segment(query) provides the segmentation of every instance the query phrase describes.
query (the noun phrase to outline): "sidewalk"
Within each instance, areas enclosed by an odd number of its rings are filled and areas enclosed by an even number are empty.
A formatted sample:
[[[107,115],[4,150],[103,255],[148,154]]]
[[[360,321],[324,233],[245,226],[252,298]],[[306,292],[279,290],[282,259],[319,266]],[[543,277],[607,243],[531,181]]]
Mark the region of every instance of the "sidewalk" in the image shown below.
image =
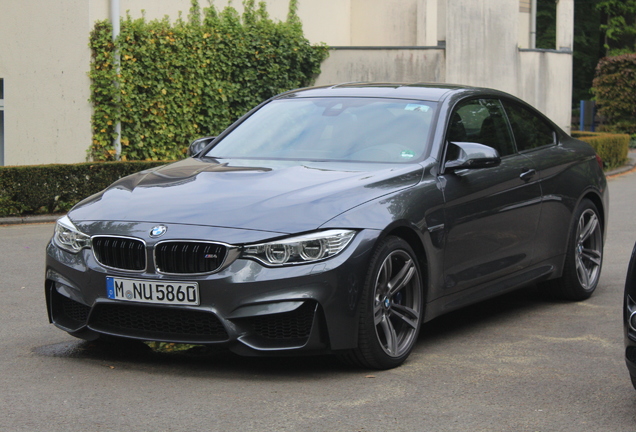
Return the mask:
[[[58,214],[59,215],[35,215],[15,217],[0,217],[0,225],[26,224],[31,223],[46,223],[55,222],[62,215]],[[635,169],[636,165],[636,149],[629,151],[627,163],[619,168],[614,169],[605,173],[608,178],[629,172]]]

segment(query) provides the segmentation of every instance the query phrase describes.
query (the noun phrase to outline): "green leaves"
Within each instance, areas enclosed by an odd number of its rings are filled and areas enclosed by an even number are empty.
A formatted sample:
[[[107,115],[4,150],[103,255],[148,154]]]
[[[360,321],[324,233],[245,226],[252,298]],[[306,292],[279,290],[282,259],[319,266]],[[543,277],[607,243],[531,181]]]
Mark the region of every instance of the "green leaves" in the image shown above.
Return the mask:
[[[636,54],[627,54],[619,56],[602,58],[598,64],[592,90],[599,105],[599,113],[607,120],[603,130],[622,133],[636,134],[636,91]]]
[[[609,57],[627,53],[633,53],[636,49],[636,0],[600,0],[595,7],[604,14],[607,20],[606,23],[601,25],[601,30],[605,31],[605,48],[608,52]]]
[[[626,134],[598,133],[592,132],[585,132],[573,131],[572,134],[573,137],[590,144],[603,161],[605,171],[622,166],[626,160],[629,150],[630,136]]]
[[[164,163],[160,162],[144,162],[137,161],[131,162],[64,164],[0,167],[0,216],[14,216],[28,214],[53,213],[67,211],[79,201],[105,188],[120,178],[142,170],[151,169]]]
[[[256,6],[254,0],[244,1],[245,11],[242,17],[232,8],[228,7],[219,12],[213,7],[202,10],[194,0],[187,21],[179,20],[173,25],[167,19],[147,22],[143,19],[132,20],[129,15],[121,24],[121,32],[117,42],[121,58],[120,75],[114,73],[110,22],[97,22],[89,40],[93,55],[90,74],[93,107],[93,141],[88,154],[94,160],[114,160],[114,125],[120,120],[122,125],[122,160],[174,160],[184,157],[189,142],[198,137],[218,134],[243,114],[264,100],[289,89],[310,85],[327,55],[327,46],[313,46],[304,38],[301,25],[295,13],[296,1],[290,1],[290,16],[286,22],[273,22],[268,16],[263,4]],[[115,80],[120,88],[112,85]]]

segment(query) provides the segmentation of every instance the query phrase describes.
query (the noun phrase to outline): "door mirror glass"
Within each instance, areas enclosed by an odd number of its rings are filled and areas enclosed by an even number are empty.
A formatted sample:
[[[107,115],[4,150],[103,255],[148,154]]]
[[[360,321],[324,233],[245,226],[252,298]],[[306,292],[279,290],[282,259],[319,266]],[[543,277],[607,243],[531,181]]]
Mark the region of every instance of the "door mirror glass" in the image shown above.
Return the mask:
[[[199,138],[191,142],[188,148],[187,153],[188,157],[194,157],[198,156],[205,147],[217,137],[213,136],[209,136],[207,137]]]

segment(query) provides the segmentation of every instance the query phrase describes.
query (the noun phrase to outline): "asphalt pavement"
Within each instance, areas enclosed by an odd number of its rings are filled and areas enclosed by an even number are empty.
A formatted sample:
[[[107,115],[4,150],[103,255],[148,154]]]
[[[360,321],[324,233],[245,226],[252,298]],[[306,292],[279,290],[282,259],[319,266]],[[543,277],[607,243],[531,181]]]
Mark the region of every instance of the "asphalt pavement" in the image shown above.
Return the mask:
[[[636,238],[636,172],[610,178],[610,217],[602,275],[596,294],[587,301],[576,303],[554,301],[532,287],[440,317],[424,326],[413,354],[402,367],[384,372],[347,368],[330,356],[262,359],[205,351],[177,354],[99,346],[77,340],[48,324],[43,292],[45,246],[52,233],[53,223],[20,224],[0,226],[0,293],[3,305],[0,315],[1,348],[0,353],[0,431],[301,431],[636,431],[636,395],[624,364],[621,313],[622,292],[630,254]]]

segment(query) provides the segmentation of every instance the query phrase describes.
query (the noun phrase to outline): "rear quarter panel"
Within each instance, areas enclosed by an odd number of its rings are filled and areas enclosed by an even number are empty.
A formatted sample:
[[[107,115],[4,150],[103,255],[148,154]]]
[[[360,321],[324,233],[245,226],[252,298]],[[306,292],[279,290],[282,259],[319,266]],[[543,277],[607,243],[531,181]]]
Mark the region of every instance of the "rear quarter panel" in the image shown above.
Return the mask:
[[[523,153],[532,160],[540,174],[543,200],[537,235],[536,252],[536,262],[566,254],[568,237],[572,224],[573,213],[583,198],[589,198],[596,204],[601,215],[604,234],[607,219],[608,201],[607,183],[603,172],[596,159],[596,153],[588,144],[565,135],[561,139],[559,145]]]

